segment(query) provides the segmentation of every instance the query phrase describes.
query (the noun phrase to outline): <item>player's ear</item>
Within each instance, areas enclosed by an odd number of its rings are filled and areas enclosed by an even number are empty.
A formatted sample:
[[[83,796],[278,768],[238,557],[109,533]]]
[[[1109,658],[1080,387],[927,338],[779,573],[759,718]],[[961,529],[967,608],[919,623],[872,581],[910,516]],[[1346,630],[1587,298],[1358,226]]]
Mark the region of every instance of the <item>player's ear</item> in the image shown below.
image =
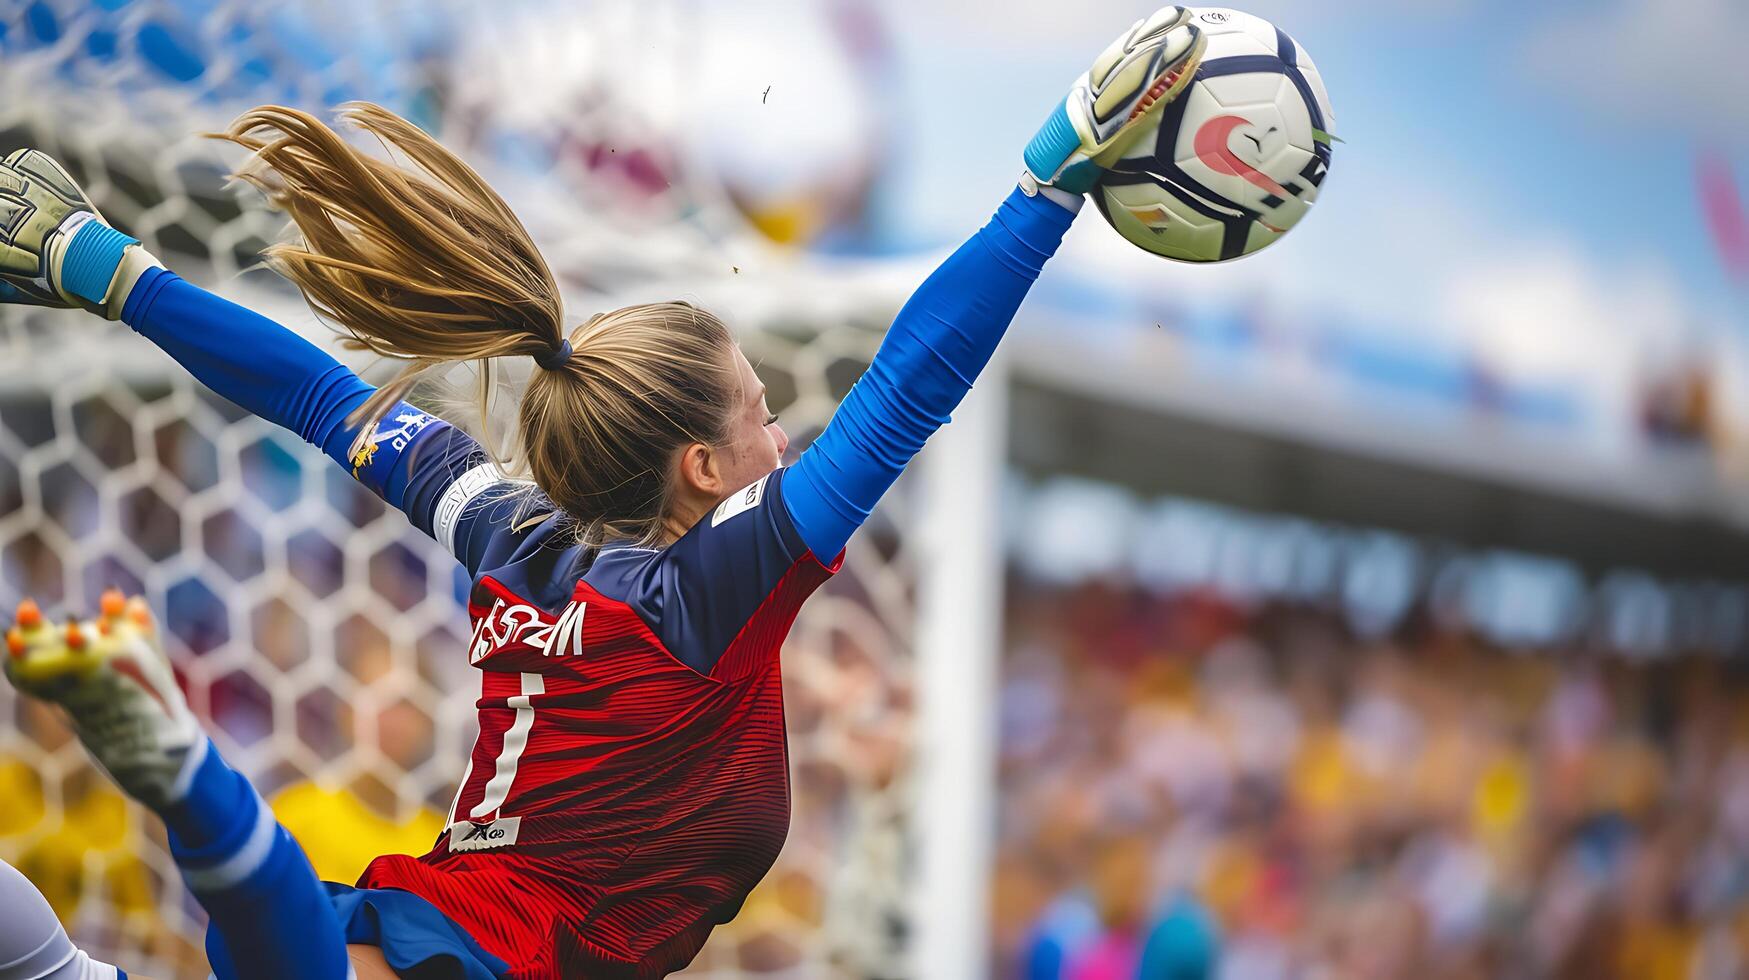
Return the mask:
[[[716,452],[709,445],[694,442],[683,449],[678,460],[678,473],[682,490],[715,499],[722,497],[727,491],[721,472],[721,463]]]

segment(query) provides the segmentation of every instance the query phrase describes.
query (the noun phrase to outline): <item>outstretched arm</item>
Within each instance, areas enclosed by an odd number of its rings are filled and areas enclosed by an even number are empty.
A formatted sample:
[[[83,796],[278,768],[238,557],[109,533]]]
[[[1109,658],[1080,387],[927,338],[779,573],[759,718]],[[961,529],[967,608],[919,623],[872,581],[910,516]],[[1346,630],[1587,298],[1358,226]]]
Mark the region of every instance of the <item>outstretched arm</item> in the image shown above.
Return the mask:
[[[339,464],[350,466],[350,448],[358,432],[344,421],[375,389],[329,355],[276,322],[194,286],[164,268],[148,271],[129,293],[120,318],[175,359],[198,380],[247,411],[287,429],[322,450]]]
[[[251,413],[283,427],[318,448],[392,506],[404,511],[416,527],[444,543],[471,572],[477,571],[493,526],[478,517],[476,504],[509,488],[472,438],[404,402],[392,409],[363,442],[347,419],[376,390],[329,355],[276,322],[188,283],[164,268],[146,270],[128,294],[120,318],[165,351],[198,380]]]
[[[901,311],[879,352],[824,431],[781,482],[783,498],[800,538],[823,561],[838,553],[927,438],[945,422],[988,361],[1046,259],[1053,254],[1083,199],[1105,172],[1191,82],[1206,44],[1187,9],[1170,5],[1133,25],[1100,55],[1047,120],[1024,153],[1027,173],[992,220],[930,276]]]
[[[845,399],[820,437],[807,449],[782,482],[783,499],[803,543],[824,562],[836,555],[931,434],[945,423],[988,362],[1030,288],[1072,222],[1080,200],[1067,204],[1015,189],[990,221],[927,279],[898,314],[873,362]]]
[[[82,189],[58,163],[39,151],[24,149],[0,159],[0,213],[22,217],[0,224],[0,303],[79,308],[126,322],[165,350],[202,382],[247,410],[288,429],[319,448],[447,547],[474,573],[492,548],[503,550],[515,543],[504,525],[517,508],[488,506],[517,485],[502,480],[474,440],[405,403],[396,406],[364,440],[346,420],[375,390],[329,356],[277,323],[189,284],[168,271],[139,242],[107,225]]]

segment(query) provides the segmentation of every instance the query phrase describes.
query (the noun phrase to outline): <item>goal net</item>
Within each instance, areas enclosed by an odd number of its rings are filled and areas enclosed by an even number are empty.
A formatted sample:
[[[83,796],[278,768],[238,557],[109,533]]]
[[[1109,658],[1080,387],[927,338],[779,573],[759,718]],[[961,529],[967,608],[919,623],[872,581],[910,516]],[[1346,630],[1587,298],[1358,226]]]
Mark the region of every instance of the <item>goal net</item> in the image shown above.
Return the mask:
[[[275,317],[332,349],[331,336],[280,281],[249,266],[284,223],[223,176],[238,161],[202,137],[245,108],[268,100],[320,110],[351,97],[378,100],[422,123],[481,168],[523,214],[562,280],[571,320],[639,298],[687,296],[727,315],[798,442],[814,436],[876,347],[912,271],[801,258],[772,247],[673,137],[685,91],[683,4],[567,4],[562,32],[551,29],[552,5],[512,4],[490,24],[474,22],[461,2],[329,1],[292,5],[182,0],[98,4],[40,1],[0,8],[0,150],[34,145],[67,162],[107,217],[188,278]],[[464,654],[467,625],[453,561],[306,445],[205,391],[152,346],[120,327],[73,314],[0,307],[0,605],[34,595],[52,615],[91,609],[106,586],[142,592],[163,615],[171,654],[214,741],[276,807],[326,877],[350,881],[377,852],[424,852],[437,832],[473,739],[475,683]],[[802,612],[784,656],[795,814],[785,852],[735,921],[717,931],[688,976],[892,976],[903,972],[914,587],[903,488],[852,545],[846,572]],[[76,939],[94,954],[156,977],[205,976],[202,915],[181,886],[155,820],[117,795],[51,713],[0,691],[0,851],[48,894]],[[578,70],[560,72],[565,40]]]

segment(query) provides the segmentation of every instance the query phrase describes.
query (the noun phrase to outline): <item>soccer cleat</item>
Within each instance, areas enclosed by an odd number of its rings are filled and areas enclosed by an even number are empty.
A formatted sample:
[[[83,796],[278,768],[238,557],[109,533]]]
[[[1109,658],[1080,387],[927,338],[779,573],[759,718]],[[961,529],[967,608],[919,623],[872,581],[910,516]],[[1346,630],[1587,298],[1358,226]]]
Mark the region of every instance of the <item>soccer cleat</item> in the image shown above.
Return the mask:
[[[38,150],[20,149],[0,160],[0,303],[84,309],[118,320],[129,291],[146,270],[161,265],[138,241],[110,227],[78,184],[54,159]]]
[[[1201,64],[1207,41],[1187,7],[1167,6],[1138,22],[1111,44],[1073,86],[1070,92],[1045,123],[1023,153],[1029,177],[1038,184],[1077,194],[1091,190],[1107,170],[1120,159],[1149,122],[1188,87]]]
[[[111,589],[102,599],[99,617],[89,622],[71,621],[59,629],[47,621],[33,601],[21,603],[6,637],[5,674],[22,693],[59,705],[65,709],[82,744],[123,790],[153,808],[180,799],[207,743],[178,686],[145,602]]]

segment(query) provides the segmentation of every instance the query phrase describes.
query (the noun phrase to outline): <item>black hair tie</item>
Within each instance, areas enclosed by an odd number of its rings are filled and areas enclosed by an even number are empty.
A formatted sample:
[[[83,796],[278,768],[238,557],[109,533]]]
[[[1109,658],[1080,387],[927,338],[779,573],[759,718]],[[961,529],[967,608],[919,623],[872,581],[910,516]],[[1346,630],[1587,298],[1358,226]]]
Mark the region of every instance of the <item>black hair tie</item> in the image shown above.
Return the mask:
[[[573,354],[571,342],[567,339],[562,341],[559,347],[535,358],[536,365],[547,371],[556,370],[564,365]]]

